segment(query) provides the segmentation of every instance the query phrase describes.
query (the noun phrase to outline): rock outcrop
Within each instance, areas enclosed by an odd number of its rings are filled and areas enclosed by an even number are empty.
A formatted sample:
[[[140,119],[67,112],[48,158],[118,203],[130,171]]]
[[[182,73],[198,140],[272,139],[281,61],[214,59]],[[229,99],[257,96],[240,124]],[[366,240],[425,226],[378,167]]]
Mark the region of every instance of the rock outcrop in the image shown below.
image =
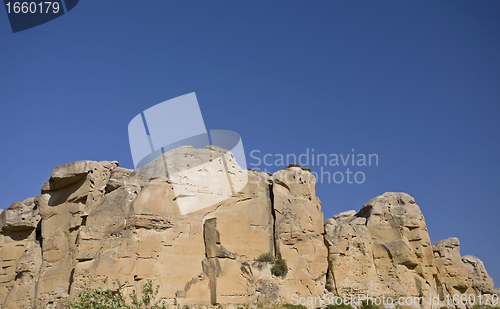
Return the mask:
[[[112,283],[116,278],[124,285],[125,295],[140,288],[149,279],[160,285],[159,296],[172,304],[197,308],[218,305],[225,308],[252,307],[294,302],[293,296],[307,298],[322,297],[328,293],[344,296],[356,295],[429,298],[439,294],[442,307],[445,295],[498,293],[482,262],[474,256],[460,256],[458,239],[452,238],[431,244],[423,215],[412,197],[404,193],[386,193],[371,200],[358,211],[345,211],[323,222],[320,200],[315,196],[315,179],[308,169],[294,164],[272,175],[264,172],[240,169],[230,151],[210,146],[200,150],[185,146],[170,151],[149,164],[136,170],[121,168],[116,161],[79,161],[56,167],[51,176],[43,185],[40,195],[12,205],[0,213],[0,308],[44,308],[64,302],[67,297],[74,299],[84,288],[115,288]],[[278,273],[273,268],[273,261],[284,261],[282,268]],[[427,302],[416,307],[432,308]]]
[[[363,206],[358,213],[353,211],[341,214],[325,222],[327,233],[325,238],[329,251],[329,271],[328,286],[329,290],[343,296],[348,294],[387,295],[400,297],[413,296],[428,296],[435,293],[435,281],[436,269],[434,265],[432,248],[423,216],[419,208],[412,197],[403,193],[386,193],[373,199]]]
[[[117,162],[79,161],[56,167],[50,178],[42,187],[42,194],[24,203],[15,204],[1,214],[2,229],[1,242],[3,274],[0,289],[0,304],[5,308],[30,308],[34,306],[44,308],[64,301],[66,297],[75,298],[83,288],[102,286],[112,288],[112,281],[117,278],[124,284],[126,296],[132,289],[139,290],[148,278],[161,286],[158,294],[172,304],[197,306],[215,304],[227,305],[290,302],[293,292],[305,296],[319,296],[323,295],[327,266],[327,249],[323,242],[323,220],[319,199],[315,196],[314,179],[308,170],[295,165],[273,175],[263,172],[241,170],[230,153],[217,147],[199,149],[181,147],[163,155],[149,165],[134,171],[119,167]],[[167,161],[177,163],[176,170],[199,168],[199,172],[230,181],[233,189],[238,187],[241,175],[245,174],[245,186],[219,202],[201,207],[188,202],[192,196],[204,196],[203,201],[222,200],[211,195],[224,194],[214,183],[205,184],[195,179],[170,177],[172,169],[162,163]],[[272,275],[270,263],[256,261],[259,256],[266,253],[286,260],[288,267],[282,276]],[[181,214],[182,207],[192,212]]]
[[[362,294],[374,297],[389,296],[394,299],[410,297],[422,298],[422,306],[430,309],[430,298],[439,295],[441,306],[450,306],[450,302],[445,302],[445,295],[476,295],[493,293],[493,281],[488,275],[482,262],[474,256],[460,257],[458,238],[453,238],[437,241],[432,247],[422,212],[412,197],[404,193],[386,193],[372,199],[357,212],[353,210],[338,214],[325,222],[325,239],[329,252],[329,266],[326,287],[330,291],[341,296]],[[461,308],[472,306],[456,305]]]
[[[38,277],[41,265],[41,255],[42,253],[40,245],[41,238],[40,231],[40,219],[39,210],[34,202],[34,199],[30,198],[21,203],[17,202],[13,204],[7,209],[0,213],[0,299],[4,308],[30,308],[36,299],[35,284]]]

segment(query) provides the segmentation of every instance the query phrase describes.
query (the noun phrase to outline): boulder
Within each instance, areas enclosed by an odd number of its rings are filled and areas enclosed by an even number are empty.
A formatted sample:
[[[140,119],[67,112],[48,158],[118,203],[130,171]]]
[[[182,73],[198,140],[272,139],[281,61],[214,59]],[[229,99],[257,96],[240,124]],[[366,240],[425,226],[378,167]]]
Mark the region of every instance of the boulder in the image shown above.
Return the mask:
[[[447,294],[453,295],[458,294],[469,294],[475,291],[467,291],[471,287],[471,283],[469,279],[468,271],[466,266],[462,261],[460,254],[460,243],[458,238],[453,237],[439,241],[433,244],[432,249],[433,247],[435,261],[438,273],[437,276],[437,286],[439,294],[442,298]]]
[[[478,258],[474,256],[470,255],[466,255],[461,258],[468,272],[469,279],[470,279],[472,284],[472,288],[476,293],[476,295],[483,294],[494,294],[494,283],[492,278],[488,274],[482,261]]]
[[[12,204],[11,206],[0,213],[0,232],[15,231],[32,230],[36,228],[40,220],[39,212],[36,208],[31,198],[22,203],[18,202]]]
[[[434,278],[437,273],[431,245],[423,215],[412,197],[404,193],[394,193],[388,192],[371,200],[356,213],[352,211],[342,213],[327,221],[325,225],[326,234],[325,239],[329,252],[329,275],[327,281],[327,288],[333,293],[343,296],[347,296],[354,293],[375,296],[385,295],[394,297],[425,296],[436,295],[436,286]]]
[[[290,303],[292,294],[306,296],[321,297],[324,293],[327,268],[327,256],[328,252],[323,240],[323,215],[321,211],[321,202],[315,194],[315,178],[308,168],[303,168],[297,165],[291,165],[285,169],[277,172],[273,176],[272,200],[275,219],[274,235],[275,241],[275,255],[284,259],[288,267],[287,274],[278,284],[286,301]]]
[[[273,175],[263,172],[241,169],[229,151],[213,146],[200,149],[185,146],[165,153],[149,164],[135,171],[119,167],[117,162],[79,161],[56,167],[38,197],[14,204],[0,214],[2,260],[3,272],[0,276],[0,304],[7,308],[46,307],[63,303],[67,297],[74,299],[84,288],[113,288],[113,281],[119,279],[127,296],[134,288],[137,292],[148,279],[161,286],[158,295],[173,305],[206,306],[220,304],[227,306],[272,304],[291,301],[291,295],[295,293],[305,296],[321,296],[324,292],[327,264],[327,250],[323,240],[323,218],[320,201],[315,195],[315,178],[308,170],[294,165]],[[270,261],[257,261],[262,254],[270,255]],[[279,262],[281,274],[272,270]]]
[[[82,289],[99,287],[116,289],[112,282],[118,278],[127,295],[133,290],[139,291],[148,279],[161,286],[157,295],[173,305],[194,308],[206,308],[216,305],[224,308],[276,306],[281,303],[292,303],[294,294],[301,297],[323,297],[326,292],[340,295],[365,294],[370,296],[419,297],[441,296],[441,308],[444,295],[459,293],[481,294],[498,293],[480,260],[472,256],[460,257],[458,238],[449,238],[431,245],[423,215],[412,197],[404,193],[386,193],[371,200],[358,210],[344,211],[323,222],[320,199],[315,195],[315,179],[308,169],[294,164],[272,175],[264,172],[241,169],[230,151],[211,146],[200,149],[184,146],[163,154],[149,164],[136,170],[121,168],[116,161],[79,161],[56,167],[39,196],[15,203],[0,213],[0,308],[44,308],[58,305],[78,296]],[[427,302],[422,308],[430,308]]]
[[[5,301],[2,308],[11,308],[15,309],[28,308],[34,303],[36,298],[35,291],[36,281],[38,277],[41,261],[41,252],[39,232],[39,227],[40,217],[37,205],[34,203],[34,199],[30,198],[21,203],[17,202],[13,204],[8,208],[0,212],[0,306],[5,299]]]

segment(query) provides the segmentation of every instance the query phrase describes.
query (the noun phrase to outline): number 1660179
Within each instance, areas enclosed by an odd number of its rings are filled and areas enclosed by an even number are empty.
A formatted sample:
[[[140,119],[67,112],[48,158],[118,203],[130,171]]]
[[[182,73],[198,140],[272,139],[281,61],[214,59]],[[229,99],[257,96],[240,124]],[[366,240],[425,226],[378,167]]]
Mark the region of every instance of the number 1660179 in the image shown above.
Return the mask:
[[[9,2],[5,4],[7,9],[7,13],[10,14],[11,12],[16,14],[21,13],[19,14],[42,13],[46,14],[51,13],[58,14],[60,9],[60,4],[57,2],[38,2],[40,3],[34,2]]]

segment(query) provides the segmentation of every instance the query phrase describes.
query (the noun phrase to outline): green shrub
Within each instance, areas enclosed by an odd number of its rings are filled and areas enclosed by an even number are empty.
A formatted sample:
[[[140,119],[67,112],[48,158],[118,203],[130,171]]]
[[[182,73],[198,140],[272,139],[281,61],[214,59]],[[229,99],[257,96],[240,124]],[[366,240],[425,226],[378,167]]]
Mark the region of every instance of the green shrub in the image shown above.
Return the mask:
[[[475,305],[471,308],[474,309],[496,309],[499,307],[495,307],[488,305]]]
[[[277,277],[286,275],[288,270],[287,264],[285,259],[280,258],[274,258],[274,256],[270,253],[264,253],[266,254],[261,254],[256,260],[256,261],[261,262],[271,263],[272,264],[271,273],[275,276]]]
[[[287,272],[288,268],[285,260],[281,258],[280,258],[273,260],[273,265],[271,269],[271,271],[273,275],[278,277],[281,276],[285,276]]]
[[[290,309],[307,309],[307,307],[303,305],[297,304],[298,305],[288,304],[283,304],[282,307]]]
[[[261,254],[256,260],[256,261],[261,262],[273,262],[274,258],[272,254],[270,253],[263,253],[265,254]]]
[[[378,306],[377,306],[372,303],[374,302],[370,300],[370,301],[365,300],[363,301],[362,302],[361,309],[379,309]]]
[[[342,302],[342,303],[338,305],[336,304],[332,304],[326,305],[326,308],[329,309],[354,309],[351,305],[347,305]]]
[[[123,288],[118,279],[112,284],[117,286],[117,290],[105,290],[100,287],[93,289],[88,288],[81,292],[76,300],[67,302],[63,307],[65,309],[167,309],[168,305],[163,300],[154,301],[159,289],[159,284],[154,290],[152,281],[148,279],[141,289],[142,296],[140,300],[134,289],[129,295],[132,300],[131,304],[126,304],[123,292]],[[105,283],[106,279],[102,281]]]

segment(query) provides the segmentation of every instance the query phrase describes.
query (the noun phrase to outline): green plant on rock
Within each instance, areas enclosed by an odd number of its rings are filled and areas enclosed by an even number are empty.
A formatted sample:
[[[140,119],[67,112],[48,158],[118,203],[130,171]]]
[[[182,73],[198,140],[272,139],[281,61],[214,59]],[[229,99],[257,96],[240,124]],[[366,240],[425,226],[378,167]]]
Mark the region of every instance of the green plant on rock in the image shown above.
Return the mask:
[[[298,304],[294,305],[295,304],[291,304],[285,303],[287,304],[283,304],[282,307],[289,309],[307,309],[307,307],[303,305]]]
[[[361,305],[361,309],[379,309],[379,307],[375,305],[374,304],[372,300],[363,300]]]
[[[496,309],[500,307],[496,307],[488,305],[482,305],[476,304],[478,305],[475,305],[471,308],[474,309]]]
[[[148,279],[146,283],[142,287],[141,292],[142,296],[140,299],[134,289],[129,295],[132,300],[131,304],[126,303],[123,293],[123,287],[118,279],[112,284],[117,286],[116,290],[107,289],[105,290],[100,287],[93,289],[88,288],[81,292],[76,300],[67,302],[62,308],[67,309],[167,309],[168,305],[162,300],[155,301],[160,286],[158,285],[154,289],[152,281]],[[107,279],[103,280],[104,284]]]
[[[326,308],[329,309],[355,309],[350,305],[344,304],[343,302],[340,304],[332,304],[326,305]]]
[[[273,265],[271,269],[272,274],[277,277],[286,275],[288,269],[287,264],[285,259],[282,259],[281,257],[279,258],[278,258],[273,261]]]
[[[273,262],[274,258],[274,256],[270,253],[263,253],[265,254],[261,254],[256,260],[256,261],[261,262]]]
[[[271,271],[272,274],[277,277],[284,276],[287,274],[288,268],[287,264],[285,259],[283,259],[280,257],[276,258],[270,253],[264,253],[259,256],[256,260],[256,261],[261,262],[271,263],[272,264]]]

